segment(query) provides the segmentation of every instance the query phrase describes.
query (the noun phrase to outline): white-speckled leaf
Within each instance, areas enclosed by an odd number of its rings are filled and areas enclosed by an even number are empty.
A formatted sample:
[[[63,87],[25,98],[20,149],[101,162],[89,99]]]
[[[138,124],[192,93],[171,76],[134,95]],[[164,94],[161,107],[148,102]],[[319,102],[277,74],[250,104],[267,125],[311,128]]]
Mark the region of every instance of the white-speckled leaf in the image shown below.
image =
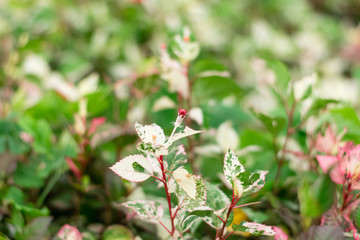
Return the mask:
[[[187,194],[189,197],[195,199],[196,195],[196,176],[189,174],[187,170],[181,167],[173,171],[173,176],[175,180],[179,185]]]
[[[192,135],[200,133],[202,131],[194,130],[186,126],[184,130],[173,135],[174,136],[170,139],[169,140],[169,145],[170,145],[174,142],[182,138]]]
[[[140,138],[144,143],[150,143],[154,147],[160,146],[164,145],[166,138],[162,128],[156,124],[154,123],[150,125],[143,125],[136,122],[135,127],[136,131]]]
[[[245,171],[236,176],[236,178],[234,188],[236,187],[236,188],[240,193],[240,189],[242,191],[240,195],[243,193],[251,193],[259,191],[264,185],[265,183],[265,175],[269,172],[265,171],[256,171],[253,173],[247,172],[249,171]]]
[[[276,234],[272,226],[268,226],[261,224],[252,222],[248,222],[244,221],[238,225],[232,225],[232,229],[235,231],[239,231],[248,232],[256,236],[262,235],[273,236]]]
[[[226,154],[225,153],[224,164],[224,169],[223,167],[225,178],[231,186],[232,184],[233,186],[233,180],[236,176],[245,171],[244,167],[243,166],[239,161],[238,158],[234,152],[229,148]]]
[[[163,215],[163,208],[161,204],[153,201],[137,200],[139,201],[131,201],[120,204],[125,207],[133,209],[137,214],[140,217],[147,220],[155,220],[157,221],[161,219]]]
[[[203,207],[202,209],[197,209],[194,211],[187,213],[183,219],[181,224],[183,231],[184,231],[190,228],[193,223],[198,219],[200,218],[210,226],[215,229],[217,229],[221,227],[222,226],[222,222],[217,216],[213,210],[207,207]]]
[[[162,172],[160,166],[159,162],[156,157],[152,154],[148,154],[147,157],[147,158],[149,161],[152,167],[154,173],[156,173],[160,175],[161,175]]]
[[[141,182],[146,180],[153,174],[153,170],[151,165],[147,158],[146,159],[143,155],[137,154],[139,155],[130,155],[119,161],[109,168],[112,170],[112,171],[121,177],[129,181],[136,182]]]
[[[207,194],[206,192],[206,188],[203,179],[199,176],[193,176],[195,180],[196,185],[196,189],[195,198],[190,198],[186,192],[178,185],[177,189],[176,190],[176,194],[179,200],[179,202],[182,202],[181,208],[186,210],[187,211],[192,211],[200,207],[204,207],[206,203]]]

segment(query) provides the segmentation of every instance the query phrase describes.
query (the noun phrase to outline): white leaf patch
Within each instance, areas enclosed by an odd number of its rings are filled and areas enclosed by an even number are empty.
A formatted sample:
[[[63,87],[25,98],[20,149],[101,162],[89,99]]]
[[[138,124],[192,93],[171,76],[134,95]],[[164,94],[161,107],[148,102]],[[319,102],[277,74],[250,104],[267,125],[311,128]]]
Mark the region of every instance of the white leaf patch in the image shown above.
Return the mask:
[[[129,201],[121,204],[122,206],[133,209],[137,214],[140,217],[149,220],[159,220],[162,218],[163,214],[163,208],[161,204],[153,201],[137,200],[139,201]]]
[[[187,193],[189,197],[194,199],[196,195],[196,179],[195,181],[196,176],[189,174],[187,170],[180,167],[173,172],[173,176],[175,180],[183,190]]]
[[[225,178],[231,186],[232,184],[233,186],[233,179],[240,173],[244,172],[245,170],[243,166],[239,161],[235,153],[229,148],[225,156],[224,161],[224,172]]]
[[[162,172],[160,166],[159,162],[155,156],[151,154],[149,154],[148,153],[147,158],[151,165],[154,173],[156,173],[160,175],[161,175]]]
[[[163,146],[165,142],[166,138],[162,128],[156,124],[154,123],[150,125],[144,125],[144,126],[136,122],[135,124],[135,128],[140,138],[144,143],[148,143],[152,144],[153,147]]]
[[[184,130],[181,132],[174,134],[174,136],[169,139],[169,143],[170,145],[174,142],[182,138],[202,132],[203,131],[194,130],[186,126]]]
[[[129,181],[136,182],[141,182],[146,180],[153,174],[153,170],[151,165],[147,158],[143,156],[138,154],[139,155],[130,155],[119,161],[111,167],[110,168],[112,171],[121,177]],[[145,171],[140,171],[142,170],[147,170]],[[137,166],[137,164],[139,165],[141,166]]]

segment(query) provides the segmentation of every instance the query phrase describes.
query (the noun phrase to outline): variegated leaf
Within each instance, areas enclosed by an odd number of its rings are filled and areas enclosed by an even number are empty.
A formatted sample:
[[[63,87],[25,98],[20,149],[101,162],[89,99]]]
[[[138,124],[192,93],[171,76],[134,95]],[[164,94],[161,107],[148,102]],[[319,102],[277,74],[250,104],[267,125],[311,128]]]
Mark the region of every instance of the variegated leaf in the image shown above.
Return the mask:
[[[195,199],[196,195],[196,178],[194,175],[190,174],[189,174],[187,170],[181,167],[173,171],[173,176],[175,180],[185,192],[186,192],[189,197]]]
[[[186,126],[185,129],[175,134],[169,139],[168,144],[170,145],[174,142],[182,138],[196,134],[200,133],[202,131],[194,130]]]
[[[268,226],[261,224],[252,222],[248,222],[244,221],[238,225],[232,225],[232,229],[235,231],[241,231],[250,233],[253,235],[258,236],[262,235],[273,236],[276,234],[272,226]]]
[[[225,179],[227,180],[230,185],[233,185],[233,181],[236,176],[245,171],[244,166],[239,162],[238,158],[234,152],[229,148],[226,154],[225,155],[224,162],[224,166],[223,170],[224,170]]]
[[[206,188],[203,179],[199,176],[193,176],[195,180],[196,187],[196,191],[195,198],[190,198],[186,192],[178,185],[176,192],[176,194],[181,204],[181,208],[186,210],[187,211],[192,211],[199,207],[205,206],[206,202],[207,195],[206,192]]]
[[[119,161],[111,167],[110,168],[112,171],[121,177],[129,181],[136,182],[141,182],[146,180],[153,174],[153,170],[151,165],[147,158],[146,158],[142,155],[137,154],[139,155],[130,155]]]
[[[147,157],[147,158],[149,161],[152,167],[154,173],[156,173],[160,175],[161,175],[162,171],[161,172],[160,164],[157,158],[152,154],[148,154]]]
[[[198,218],[202,219],[203,221],[213,228],[217,229],[221,227],[223,223],[214,212],[213,210],[207,207],[203,207],[203,208],[187,213],[183,219],[182,224],[182,228],[185,232],[185,230],[190,228],[194,221]]]
[[[161,204],[153,201],[137,200],[139,201],[130,201],[120,204],[125,207],[130,208],[136,212],[138,216],[144,219],[151,220],[155,220],[157,221],[161,219],[163,215],[163,208]]]
[[[216,186],[210,183],[206,182],[205,187],[206,185],[207,195],[206,206],[197,208],[191,212],[186,214],[183,220],[182,224],[183,230],[189,229],[194,222],[198,219],[202,219],[204,221],[213,228],[217,228],[221,227],[222,223],[219,217],[225,219],[227,211],[226,211],[230,205],[230,201],[228,197]]]
[[[267,171],[257,171],[253,173],[252,173],[245,171],[236,176],[234,187],[234,188],[241,189],[241,193],[239,190],[240,195],[244,193],[251,193],[259,191],[264,185],[265,183],[265,175],[269,172]]]
[[[230,203],[230,201],[229,199],[223,191],[222,191],[216,186],[210,183],[206,182],[207,195],[207,199],[206,206],[210,207],[212,209],[220,214],[222,212],[229,207]]]
[[[166,162],[167,162],[169,166],[168,171],[173,171],[184,165],[186,163],[187,163],[186,153],[184,149],[183,145],[181,145],[177,146],[171,147],[171,151],[170,149],[169,154],[166,158]]]
[[[140,138],[144,143],[148,143],[152,144],[153,147],[160,146],[164,145],[166,138],[162,128],[156,124],[154,123],[150,125],[143,125],[136,122],[135,125],[136,132],[137,132]]]

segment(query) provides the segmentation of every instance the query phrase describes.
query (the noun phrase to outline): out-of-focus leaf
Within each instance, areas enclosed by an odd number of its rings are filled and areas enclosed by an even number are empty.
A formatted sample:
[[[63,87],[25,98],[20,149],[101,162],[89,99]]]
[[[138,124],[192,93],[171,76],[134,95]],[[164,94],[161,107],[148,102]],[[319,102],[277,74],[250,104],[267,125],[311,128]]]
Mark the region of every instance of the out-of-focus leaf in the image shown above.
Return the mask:
[[[247,222],[245,221],[238,225],[233,224],[231,228],[235,231],[239,231],[251,233],[252,235],[257,236],[264,235],[271,236],[275,235],[275,233],[272,227],[257,223],[251,222]]]
[[[102,238],[104,240],[127,240],[132,239],[134,238],[132,232],[127,228],[121,225],[111,225],[113,226],[109,226],[105,231]]]
[[[359,206],[354,210],[353,215],[353,221],[354,225],[359,232],[360,228],[360,206]]]
[[[228,96],[233,95],[238,98],[244,95],[244,90],[233,80],[229,78],[217,76],[210,76],[208,77],[203,77],[196,80],[193,86],[192,93],[197,102],[204,102],[211,99],[220,100]]]
[[[302,240],[345,240],[345,235],[344,237],[343,230],[338,226],[312,226],[307,232],[302,234],[300,238]]]
[[[212,105],[201,105],[201,109],[203,110],[204,116],[204,123],[205,127],[211,127],[216,128],[221,124],[226,121],[231,121],[234,125],[234,127],[241,127],[249,123],[253,120],[252,116],[244,111],[241,107],[241,106],[236,105],[228,106],[218,102],[216,102]]]
[[[325,212],[330,208],[333,202],[333,193],[335,189],[334,185],[328,177],[319,177],[312,185],[307,181],[303,181],[298,190],[298,194],[300,205],[300,211],[303,216],[307,218],[313,218],[321,216]]]
[[[347,139],[359,142],[360,132],[360,121],[354,109],[350,107],[343,107],[345,108],[332,109],[330,112],[330,116],[331,116],[333,121],[335,122],[338,129],[347,129],[347,131],[345,137]]]
[[[49,124],[46,120],[42,119],[36,119],[28,117],[25,117],[21,118],[19,123],[24,130],[33,137],[34,141],[33,146],[36,152],[41,153],[47,153],[52,147],[51,136],[52,138],[52,132],[51,128]]]
[[[163,209],[161,204],[156,202],[150,201],[139,200],[137,201],[131,201],[120,204],[125,207],[130,208],[136,212],[138,216],[144,219],[157,222],[156,221],[161,219],[163,215]]]
[[[30,224],[29,224],[25,227],[23,233],[20,235],[22,236],[17,239],[22,240],[38,240],[43,238],[52,220],[52,217],[40,217],[33,219]]]
[[[285,94],[288,88],[290,79],[290,75],[286,66],[281,62],[277,60],[267,58],[269,59],[265,59],[267,63],[267,66],[273,71],[276,76],[276,87],[280,88],[278,90],[279,94]]]
[[[306,119],[310,117],[310,116],[317,115],[320,111],[320,110],[325,108],[328,104],[334,103],[338,103],[338,101],[337,100],[327,99],[315,99],[308,111],[304,114],[303,119]]]
[[[3,153],[6,149],[10,150],[11,153],[18,154],[23,153],[28,150],[28,145],[23,142],[20,138],[21,130],[21,128],[18,123],[15,122],[11,120],[0,120],[0,153]]]
[[[267,116],[264,114],[253,111],[254,116],[255,116],[264,124],[267,129],[273,136],[277,136],[283,128],[285,125],[286,121],[284,118],[280,117],[276,117],[274,118]]]

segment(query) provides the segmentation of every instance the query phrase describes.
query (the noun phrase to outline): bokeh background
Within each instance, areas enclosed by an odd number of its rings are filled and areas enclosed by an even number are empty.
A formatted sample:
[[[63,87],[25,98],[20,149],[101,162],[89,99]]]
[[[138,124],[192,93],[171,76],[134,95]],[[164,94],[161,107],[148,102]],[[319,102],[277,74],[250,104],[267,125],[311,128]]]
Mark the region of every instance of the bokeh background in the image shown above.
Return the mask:
[[[281,183],[284,190],[276,195],[265,194],[271,188],[276,170],[271,136],[255,119],[249,109],[277,116],[283,115],[278,100],[268,86],[274,84],[274,74],[263,59],[278,59],[287,67],[291,80],[295,82],[314,73],[318,76],[311,93],[314,98],[334,99],[346,103],[343,112],[332,112],[317,122],[308,122],[289,145],[295,151],[307,151],[307,137],[318,130],[323,122],[335,121],[339,130],[348,127],[347,139],[359,141],[359,122],[356,117],[359,106],[360,55],[360,2],[355,0],[207,0],[108,0],[104,1],[70,0],[0,0],[0,225],[1,239],[52,239],[64,223],[77,226],[85,239],[130,239],[136,236],[143,239],[159,239],[165,235],[160,230],[133,220],[117,204],[129,199],[141,199],[162,196],[162,192],[151,182],[138,186],[123,180],[109,171],[108,167],[128,154],[136,152],[137,137],[132,125],[136,121],[146,124],[157,122],[169,135],[179,107],[187,108],[190,112],[187,122],[192,128],[205,130],[204,134],[185,143],[193,170],[209,181],[219,184],[227,191],[220,178],[223,154],[229,144],[239,152],[246,148],[247,155],[242,157],[249,169],[270,170],[264,192],[243,201],[263,199],[262,205],[244,210],[244,216],[256,221],[281,225],[290,236],[298,236],[312,224],[318,223],[321,216],[333,202],[323,204],[329,196],[325,193],[315,200],[321,203],[301,208],[297,194],[300,185],[305,189],[309,185],[299,184],[311,167],[311,163],[289,155]],[[162,48],[174,46],[174,36],[182,33],[185,26],[192,31],[192,41],[199,43],[200,53],[188,66],[189,78],[185,80],[174,73],[170,77],[163,72]],[[195,236],[199,239],[210,239],[216,233],[204,224],[198,224]],[[210,69],[220,77],[212,80],[197,80],[201,74],[209,74]],[[261,146],[259,152],[253,145]],[[189,81],[187,88],[182,81]],[[125,238],[110,238],[116,235]],[[314,180],[310,175],[309,184]]]

